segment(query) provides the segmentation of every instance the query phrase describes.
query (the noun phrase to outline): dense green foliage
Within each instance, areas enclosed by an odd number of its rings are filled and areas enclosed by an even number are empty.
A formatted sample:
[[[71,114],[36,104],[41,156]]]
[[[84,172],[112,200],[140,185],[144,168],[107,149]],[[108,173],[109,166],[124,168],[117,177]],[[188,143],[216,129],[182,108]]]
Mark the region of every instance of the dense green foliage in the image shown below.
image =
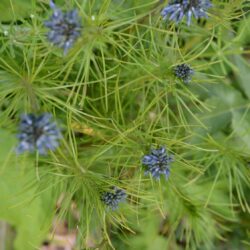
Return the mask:
[[[62,201],[59,215],[78,230],[78,249],[157,249],[247,249],[249,245],[249,215],[250,109],[249,59],[250,31],[249,2],[241,0],[214,1],[207,20],[193,21],[189,27],[184,22],[177,26],[170,22],[163,22],[160,13],[168,1],[148,0],[62,0],[55,2],[64,10],[77,8],[82,19],[83,33],[66,56],[63,51],[49,44],[46,38],[46,29],[43,22],[51,15],[47,0],[5,0],[0,3],[1,16],[0,21],[0,164],[0,218],[8,221],[16,227],[17,237],[15,244],[17,250],[36,249],[46,237],[56,209],[56,201],[60,196]],[[20,114],[31,113],[51,112],[62,128],[63,138],[59,148],[45,156],[30,154],[16,155],[15,150]],[[165,145],[174,158],[169,179],[157,181],[144,174],[141,158],[151,147]],[[100,199],[100,193],[109,190],[114,185],[126,190],[128,196],[127,201],[114,211],[108,211]],[[195,72],[190,83],[185,84],[173,75],[174,66],[186,62]],[[70,210],[73,202],[80,215],[75,219]]]

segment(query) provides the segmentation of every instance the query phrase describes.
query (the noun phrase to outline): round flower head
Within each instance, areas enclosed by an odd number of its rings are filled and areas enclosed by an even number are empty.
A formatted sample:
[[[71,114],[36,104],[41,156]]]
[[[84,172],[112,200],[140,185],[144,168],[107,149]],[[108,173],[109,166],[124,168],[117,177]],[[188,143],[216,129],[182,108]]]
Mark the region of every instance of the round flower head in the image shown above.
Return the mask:
[[[77,10],[71,10],[66,12],[62,12],[61,10],[57,8],[53,2],[54,1],[50,1],[50,5],[53,11],[53,13],[49,20],[44,23],[46,27],[50,29],[51,30],[47,33],[47,37],[50,42],[55,45],[64,50],[65,55],[68,51],[73,45],[77,39],[81,34],[81,24],[79,19]]]
[[[155,179],[159,179],[160,177],[160,175],[165,175],[165,178],[168,179],[170,172],[170,164],[173,160],[173,156],[167,154],[166,149],[165,147],[161,147],[157,149],[151,149],[150,154],[146,155],[143,156],[142,160],[142,164],[148,167],[147,168],[145,172],[146,176],[147,175],[150,173]]]
[[[18,154],[19,153],[23,153],[25,151],[33,152],[37,150],[41,154],[46,154],[48,150],[55,150],[59,145],[58,141],[61,137],[61,133],[56,124],[56,123],[51,121],[52,115],[47,113],[39,115],[29,114],[25,114],[21,116],[20,126],[19,129],[19,133],[17,136],[19,140],[19,144],[16,150]]]
[[[169,4],[162,10],[161,14],[164,20],[168,19],[169,20],[176,22],[177,24],[182,21],[185,16],[187,20],[187,24],[190,25],[192,17],[193,15],[196,19],[201,18],[207,18],[207,11],[212,5],[210,1],[208,0],[173,0],[169,2]]]
[[[194,70],[191,68],[186,64],[179,64],[181,65],[177,65],[174,69],[174,72],[175,76],[184,81],[184,83],[189,83],[191,80],[192,75],[194,74]]]
[[[101,200],[106,206],[112,210],[116,210],[118,207],[119,203],[125,201],[125,200],[127,196],[125,191],[116,187],[114,187],[113,186],[112,191],[108,192],[104,192],[101,196]]]

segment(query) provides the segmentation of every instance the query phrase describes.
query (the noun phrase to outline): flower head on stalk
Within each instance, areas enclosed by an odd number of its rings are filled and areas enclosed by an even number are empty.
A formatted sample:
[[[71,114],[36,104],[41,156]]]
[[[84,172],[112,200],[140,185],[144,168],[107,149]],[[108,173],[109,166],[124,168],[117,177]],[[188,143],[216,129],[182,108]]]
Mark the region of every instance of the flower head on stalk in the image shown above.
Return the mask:
[[[206,18],[208,17],[207,13],[208,9],[212,7],[211,1],[207,0],[173,0],[169,2],[169,4],[162,10],[161,14],[164,20],[168,20],[176,22],[177,24],[181,22],[185,16],[187,20],[187,24],[190,25],[192,17],[193,15],[196,19],[201,18]]]
[[[147,168],[145,172],[146,175],[151,174],[153,178],[158,179],[159,179],[161,175],[165,175],[165,178],[168,179],[170,172],[170,163],[173,162],[173,157],[172,155],[168,155],[165,146],[164,148],[163,146],[156,149],[151,149],[150,153],[148,155],[144,155],[142,159],[142,164],[146,166]]]

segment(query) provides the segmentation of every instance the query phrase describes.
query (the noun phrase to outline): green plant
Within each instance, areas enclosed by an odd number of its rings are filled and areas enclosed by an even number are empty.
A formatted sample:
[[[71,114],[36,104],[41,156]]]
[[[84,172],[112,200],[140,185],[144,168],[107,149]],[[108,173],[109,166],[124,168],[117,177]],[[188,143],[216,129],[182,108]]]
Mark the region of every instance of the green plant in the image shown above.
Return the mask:
[[[1,18],[0,33],[1,54],[0,61],[0,97],[1,155],[0,184],[6,182],[10,188],[21,173],[19,194],[7,187],[5,200],[17,195],[15,199],[0,212],[0,217],[18,226],[18,217],[29,211],[34,212],[32,226],[46,225],[44,230],[32,243],[23,238],[21,243],[16,243],[16,249],[36,249],[43,239],[55,209],[56,200],[62,195],[59,217],[69,220],[78,231],[77,249],[190,249],[247,249],[249,233],[249,196],[250,124],[249,101],[250,97],[249,72],[249,29],[250,19],[247,13],[250,7],[248,1],[214,1],[207,20],[194,21],[190,26],[163,21],[160,14],[167,2],[155,0],[98,1],[62,0],[56,4],[64,10],[76,8],[82,21],[82,34],[66,53],[49,43],[46,37],[48,30],[43,24],[52,13],[46,0],[5,0],[0,5],[0,9],[7,11]],[[28,152],[20,156],[15,154],[16,140],[7,148],[8,140],[12,140],[18,132],[18,124],[22,113],[40,114],[44,112],[52,113],[61,128],[63,136],[59,147],[45,156]],[[165,145],[174,158],[168,180],[162,178],[158,181],[144,174],[141,160],[150,148]],[[114,211],[108,211],[100,198],[102,193],[115,186],[126,191],[127,201]],[[174,67],[186,63],[194,70],[190,83],[184,83],[174,75]],[[72,222],[70,208],[73,202],[80,216]],[[18,207],[24,205],[25,212],[4,213],[12,206]],[[17,234],[25,235],[22,227]],[[44,213],[49,215],[45,224]],[[13,173],[16,177],[3,177]],[[35,199],[30,208],[31,198]],[[44,203],[44,210],[39,206]]]

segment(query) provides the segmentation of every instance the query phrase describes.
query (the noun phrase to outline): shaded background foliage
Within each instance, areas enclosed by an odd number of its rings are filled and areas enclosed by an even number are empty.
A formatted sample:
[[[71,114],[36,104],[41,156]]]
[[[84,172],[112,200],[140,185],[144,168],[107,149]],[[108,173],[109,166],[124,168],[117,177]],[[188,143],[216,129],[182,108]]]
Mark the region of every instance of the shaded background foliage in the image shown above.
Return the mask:
[[[44,23],[52,13],[46,0],[5,0],[0,3],[1,18],[0,32],[0,127],[1,196],[0,218],[6,220],[16,228],[15,249],[36,249],[47,236],[55,212],[61,218],[68,221],[71,228],[77,228],[77,249],[176,249],[247,249],[249,245],[249,173],[250,151],[250,120],[249,107],[250,91],[249,60],[250,22],[248,1],[213,1],[213,7],[209,13],[209,19],[194,21],[189,27],[184,23],[178,26],[170,22],[163,22],[160,13],[168,1],[134,0],[120,1],[112,0],[98,1],[63,0],[55,2],[64,10],[77,8],[82,20],[83,30],[81,36],[66,56],[46,40],[46,30]],[[37,154],[15,155],[16,136],[20,114],[48,112],[53,114],[62,129],[64,138],[58,150],[44,157]],[[145,175],[140,160],[152,146],[165,145],[175,159],[168,181],[156,181]],[[114,185],[126,190],[128,201],[115,211],[109,213],[100,199],[100,193],[109,190]],[[186,84],[175,78],[173,72],[174,66],[186,62],[195,72],[190,83]],[[60,210],[56,209],[56,200],[61,199]],[[70,209],[73,203],[78,216]],[[48,237],[48,241],[53,241],[53,237]]]

